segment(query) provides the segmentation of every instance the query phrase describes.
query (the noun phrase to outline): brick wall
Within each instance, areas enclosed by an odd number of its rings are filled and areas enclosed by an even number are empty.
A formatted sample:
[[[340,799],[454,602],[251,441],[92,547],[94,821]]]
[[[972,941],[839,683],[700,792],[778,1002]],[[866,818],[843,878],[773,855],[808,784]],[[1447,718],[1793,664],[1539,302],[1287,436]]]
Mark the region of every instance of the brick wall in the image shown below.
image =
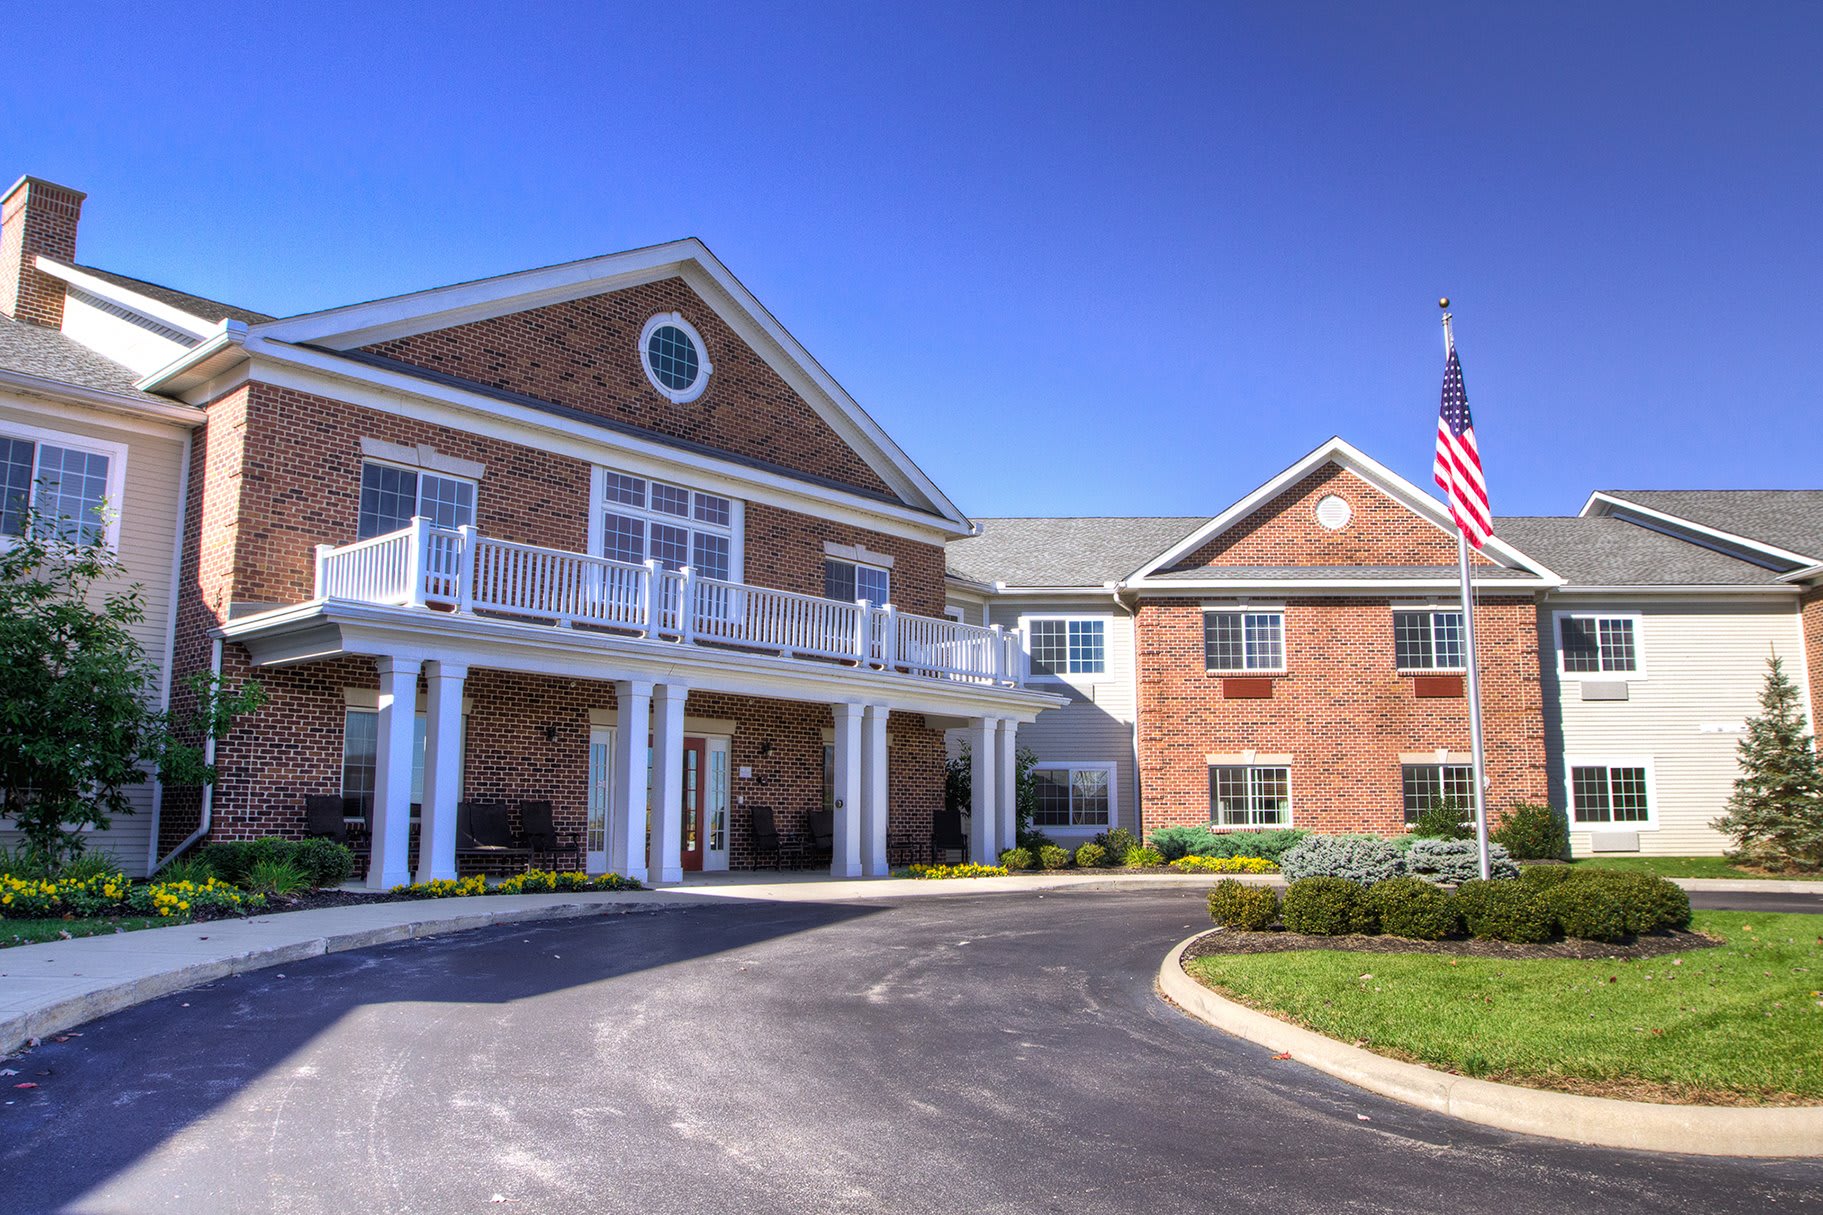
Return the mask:
[[[1224,699],[1222,678],[1205,673],[1202,607],[1194,600],[1141,600],[1138,611],[1140,762],[1146,827],[1205,824],[1210,814],[1207,755],[1255,752],[1291,755],[1293,825],[1325,832],[1399,832],[1403,825],[1399,754],[1470,749],[1467,699],[1415,697],[1412,677],[1396,673],[1389,600],[1299,598],[1286,601],[1287,674],[1272,677],[1270,699]],[[1529,599],[1493,600],[1478,607],[1476,620],[1482,660],[1482,698],[1492,806],[1546,799],[1546,762],[1534,607]]]
[[[35,268],[35,259],[41,255],[66,262],[75,261],[77,233],[84,193],[28,177],[23,179],[0,205],[0,311],[19,320],[54,328],[62,327],[65,283]]]
[[[371,345],[364,351],[495,388],[527,395],[676,438],[803,472],[876,493],[891,493],[884,482],[789,385],[679,277],[636,287]],[[641,330],[653,314],[677,311],[701,334],[713,369],[703,395],[685,405],[675,405],[653,388],[644,371],[638,347]]]
[[[1809,675],[1809,687],[1801,690],[1807,694],[1812,733],[1819,732],[1818,720],[1823,719],[1823,587],[1817,587],[1805,593],[1800,599],[1802,628]],[[1789,671],[1795,681],[1800,674],[1796,671]]]

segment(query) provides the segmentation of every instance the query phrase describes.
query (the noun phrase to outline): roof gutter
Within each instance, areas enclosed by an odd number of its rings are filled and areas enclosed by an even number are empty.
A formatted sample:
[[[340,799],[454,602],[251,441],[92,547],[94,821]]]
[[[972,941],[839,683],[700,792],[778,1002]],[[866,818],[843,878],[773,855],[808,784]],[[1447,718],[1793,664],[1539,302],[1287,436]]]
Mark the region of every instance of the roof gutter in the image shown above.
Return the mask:
[[[0,369],[0,385],[34,395],[47,396],[116,413],[159,419],[193,427],[202,424],[206,417],[204,411],[181,402],[153,400],[131,394],[92,388],[9,369]]]
[[[159,391],[174,394],[180,394],[222,374],[245,359],[248,327],[244,322],[225,319],[210,337],[164,366],[147,374],[135,385],[144,392]]]

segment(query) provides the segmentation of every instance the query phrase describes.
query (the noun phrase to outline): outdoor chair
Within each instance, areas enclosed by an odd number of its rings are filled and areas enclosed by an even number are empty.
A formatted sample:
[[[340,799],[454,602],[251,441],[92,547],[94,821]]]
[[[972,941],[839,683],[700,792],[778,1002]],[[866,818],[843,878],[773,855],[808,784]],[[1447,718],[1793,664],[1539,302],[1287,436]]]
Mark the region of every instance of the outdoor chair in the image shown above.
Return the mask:
[[[807,815],[807,839],[806,852],[815,855],[828,856],[833,854],[833,846],[834,812],[830,810],[819,810]]]
[[[338,843],[346,843],[348,836],[347,824],[345,820],[345,799],[339,795],[310,795],[305,798],[305,833],[307,837],[329,839]]]
[[[489,802],[459,802],[458,806],[457,827],[457,853],[480,856],[507,858],[524,857],[529,865],[532,849],[514,842],[507,806],[503,803]]]
[[[963,862],[969,859],[969,841],[962,822],[961,810],[944,809],[933,816],[931,843],[931,862],[940,863],[947,859],[949,852],[958,852]]]
[[[522,837],[534,856],[541,854],[549,857],[553,868],[557,868],[559,857],[573,857],[577,868],[581,867],[581,853],[578,836],[573,833],[559,833],[554,824],[553,804],[548,801],[522,801],[518,804]]]
[[[771,855],[776,869],[782,869],[787,856],[792,860],[794,868],[802,864],[803,844],[795,835],[780,836],[773,811],[770,807],[757,805],[749,808],[749,821],[756,867],[761,857]]]

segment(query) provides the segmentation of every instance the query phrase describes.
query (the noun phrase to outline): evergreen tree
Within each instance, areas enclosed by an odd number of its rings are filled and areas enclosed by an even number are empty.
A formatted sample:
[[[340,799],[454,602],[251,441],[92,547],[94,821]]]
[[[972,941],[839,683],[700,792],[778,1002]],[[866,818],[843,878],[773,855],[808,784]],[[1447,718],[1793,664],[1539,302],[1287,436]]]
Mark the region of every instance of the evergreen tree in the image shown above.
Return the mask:
[[[1798,689],[1784,673],[1780,658],[1770,659],[1759,715],[1747,722],[1747,732],[1738,749],[1741,771],[1728,804],[1728,812],[1712,825],[1735,839],[1740,859],[1776,868],[1791,867],[1809,869],[1823,867],[1823,775],[1806,723]]]

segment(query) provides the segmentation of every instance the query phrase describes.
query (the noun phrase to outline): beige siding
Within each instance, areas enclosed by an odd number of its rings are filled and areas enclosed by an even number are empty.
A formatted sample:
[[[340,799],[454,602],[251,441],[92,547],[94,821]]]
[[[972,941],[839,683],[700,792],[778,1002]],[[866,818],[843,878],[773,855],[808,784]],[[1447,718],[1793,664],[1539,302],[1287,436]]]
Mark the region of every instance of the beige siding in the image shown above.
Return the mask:
[[[173,600],[172,563],[183,480],[184,430],[151,422],[141,428],[102,412],[0,393],[0,434],[10,423],[123,445],[127,450],[118,533],[118,551],[126,573],[110,590],[137,583],[141,588],[146,617],[132,630],[161,675],[154,692],[162,698],[169,669],[169,624]],[[153,788],[149,783],[130,791],[136,813],[116,819],[110,831],[93,839],[91,847],[110,851],[133,875],[144,873],[151,843]],[[14,833],[0,831],[0,845],[17,842]]]
[[[1779,654],[1795,677],[1801,672],[1802,640],[1795,600],[1716,600],[1549,601],[1541,608],[1540,629],[1547,735],[1553,803],[1568,807],[1566,761],[1648,761],[1656,827],[1639,831],[1640,852],[1658,855],[1715,855],[1724,851],[1729,841],[1708,825],[1722,811],[1737,772],[1736,753],[1740,725],[1755,712],[1769,654]],[[1585,700],[1579,678],[1559,676],[1555,617],[1560,611],[1611,611],[1637,615],[1643,677],[1626,679],[1626,700]],[[1580,856],[1592,851],[1589,831],[1572,830],[1573,851]]]

